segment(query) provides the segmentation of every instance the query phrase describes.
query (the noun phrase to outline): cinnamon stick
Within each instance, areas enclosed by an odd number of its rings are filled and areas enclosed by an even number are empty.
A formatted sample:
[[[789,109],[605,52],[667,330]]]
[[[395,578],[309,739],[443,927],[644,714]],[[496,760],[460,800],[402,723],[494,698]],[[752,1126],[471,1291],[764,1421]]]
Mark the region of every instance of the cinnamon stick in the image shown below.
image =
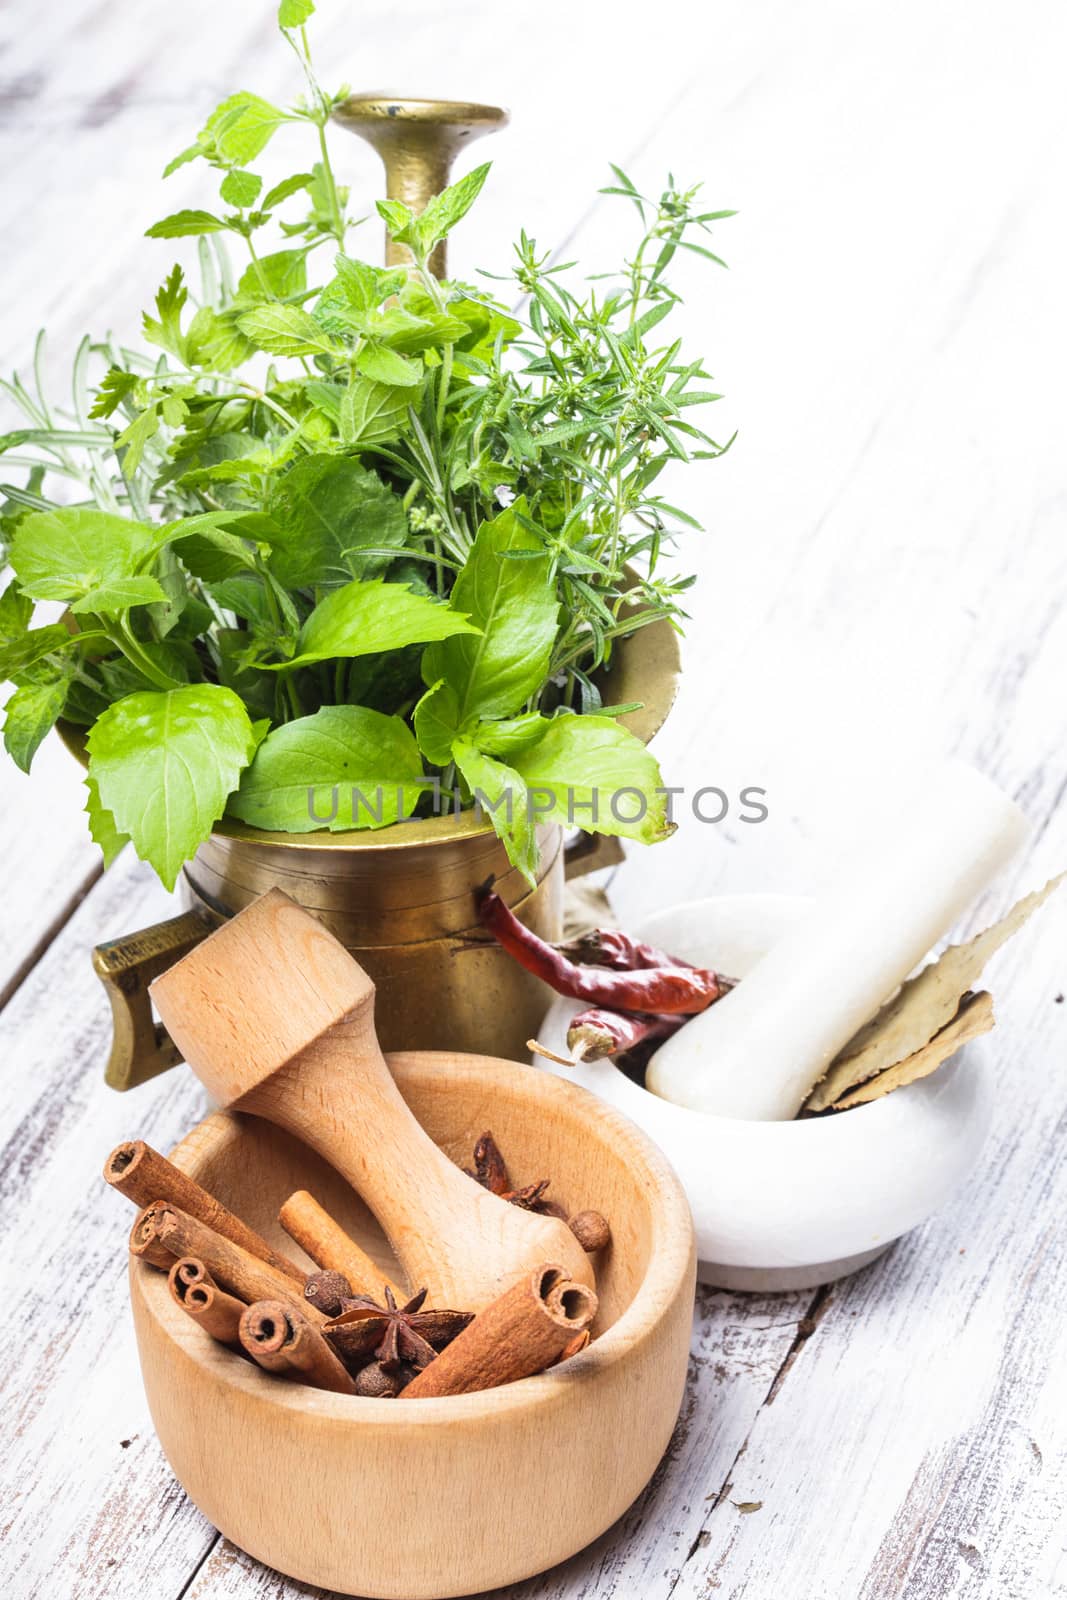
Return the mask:
[[[293,1192],[279,1212],[278,1219],[282,1227],[320,1268],[342,1274],[348,1281],[353,1295],[367,1295],[381,1303],[387,1286],[401,1300],[405,1298],[365,1251],[341,1227],[307,1190]]]
[[[597,1297],[592,1290],[571,1280],[563,1267],[550,1263],[537,1268],[486,1308],[402,1391],[402,1399],[428,1398],[486,1390],[541,1372],[559,1359],[565,1349],[590,1326],[597,1312]]]
[[[174,1260],[174,1254],[162,1244],[158,1231],[159,1218],[166,1208],[164,1201],[153,1201],[139,1212],[130,1233],[129,1248],[131,1254],[151,1265],[164,1270],[169,1270]]]
[[[240,1322],[239,1336],[243,1348],[263,1369],[299,1377],[313,1386],[345,1394],[357,1393],[353,1380],[320,1331],[294,1303],[281,1300],[262,1300],[244,1309]]]
[[[178,1208],[167,1206],[160,1211],[155,1226],[156,1235],[175,1258],[191,1256],[200,1260],[223,1289],[248,1304],[265,1299],[287,1299],[299,1292],[292,1278]],[[309,1305],[306,1313],[316,1323],[325,1320],[315,1308]]]
[[[110,1153],[102,1175],[111,1186],[140,1207],[146,1207],[154,1200],[161,1200],[185,1212],[292,1278],[297,1284],[303,1284],[306,1275],[299,1266],[279,1252],[199,1184],[143,1140],[123,1142]]]
[[[240,1348],[239,1329],[241,1317],[246,1308],[242,1302],[218,1287],[202,1262],[195,1257],[184,1257],[174,1263],[168,1278],[169,1289],[175,1302],[196,1324],[221,1343]]]

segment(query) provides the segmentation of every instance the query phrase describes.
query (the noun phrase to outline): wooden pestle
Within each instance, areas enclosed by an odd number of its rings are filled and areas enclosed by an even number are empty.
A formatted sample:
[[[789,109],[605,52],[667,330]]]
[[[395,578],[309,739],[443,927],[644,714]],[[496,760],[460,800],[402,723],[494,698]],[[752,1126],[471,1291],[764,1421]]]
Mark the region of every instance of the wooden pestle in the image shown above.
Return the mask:
[[[289,1130],[329,1161],[357,1190],[377,1216],[412,1287],[427,1287],[431,1305],[478,1311],[546,1260],[558,1261],[575,1281],[594,1286],[593,1272],[585,1254],[564,1221],[514,1208],[467,1177],[429,1138],[406,1106],[385,1063],[374,1030],[374,984],[331,933],[278,889],[272,889],[212,934],[152,984],[152,996],[167,1030],[212,1096],[227,1108],[257,1114]]]

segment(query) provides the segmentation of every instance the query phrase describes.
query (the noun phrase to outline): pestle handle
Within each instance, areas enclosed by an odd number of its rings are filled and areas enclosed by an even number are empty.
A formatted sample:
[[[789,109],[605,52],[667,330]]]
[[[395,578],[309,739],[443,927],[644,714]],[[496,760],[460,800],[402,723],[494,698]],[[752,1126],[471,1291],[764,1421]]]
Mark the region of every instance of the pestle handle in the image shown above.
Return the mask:
[[[888,998],[1027,838],[1028,827],[1020,809],[990,781],[962,763],[950,762],[934,774],[921,793],[855,857],[847,861],[808,915],[778,941],[733,991],[662,1044],[648,1065],[647,1086],[659,1096],[704,1113],[745,1120],[792,1119],[835,1056]]]
[[[455,1166],[421,1128],[399,1093],[378,1045],[373,1023],[374,985],[353,958],[315,919],[278,890],[272,890],[221,928],[157,981],[152,992],[161,1015],[190,1065],[215,1097],[230,1108],[260,1115],[293,1133],[330,1162],[365,1199],[381,1223],[414,1290],[426,1286],[434,1304],[478,1311],[544,1259],[560,1260],[575,1280],[592,1285],[592,1271],[577,1240],[561,1220],[522,1211],[486,1191]]]

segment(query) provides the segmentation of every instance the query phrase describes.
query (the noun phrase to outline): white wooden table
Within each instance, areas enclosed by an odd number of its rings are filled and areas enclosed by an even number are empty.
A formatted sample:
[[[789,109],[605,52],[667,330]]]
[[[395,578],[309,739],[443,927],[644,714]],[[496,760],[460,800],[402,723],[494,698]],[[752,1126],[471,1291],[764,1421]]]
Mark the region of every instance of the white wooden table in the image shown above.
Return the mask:
[[[494,142],[495,179],[455,244],[454,269],[498,261],[520,226],[596,267],[611,257],[624,215],[594,193],[613,158],[651,186],[667,171],[706,179],[708,201],[742,210],[718,237],[732,271],[691,274],[687,325],[726,393],[720,425],[742,430],[735,450],[686,489],[709,525],[686,552],[699,571],[682,698],[658,746],[670,782],[768,788],[766,824],[685,825],[668,845],[631,855],[613,890],[627,920],[672,898],[740,888],[806,889],[872,789],[946,751],[969,757],[1022,801],[1036,828],[1029,858],[974,911],[973,926],[1067,863],[1067,551],[1062,360],[1065,342],[1062,67],[1067,11],[1052,1],[905,0],[889,8],[751,0],[746,7],[470,0],[454,8],[403,0],[372,8],[321,0],[315,35],[324,77],[507,102],[513,128]],[[1067,1264],[1063,1245],[1067,896],[995,968],[1001,1112],[981,1170],[948,1210],[861,1274],[827,1290],[768,1298],[701,1292],[696,1309],[690,1389],[671,1450],[644,1497],[591,1551],[512,1592],[526,1600],[746,1596],[753,1600],[925,1600],[1065,1596]],[[128,855],[102,878],[82,825],[79,777],[61,749],[48,747],[31,782],[3,766],[4,889],[0,939],[3,1320],[2,1594],[56,1600],[287,1600],[310,1592],[263,1569],[222,1540],[176,1486],[158,1449],[141,1393],[125,1297],[125,1209],[102,1192],[97,1169],[111,1145],[133,1133],[167,1149],[202,1112],[200,1091],[182,1069],[122,1099],[101,1083],[110,1022],[87,956],[93,943],[167,915],[170,899]],[[155,215],[204,198],[195,169],[183,169],[161,199],[157,175],[219,97],[240,85],[283,96],[296,88],[264,0],[133,7],[115,0],[25,0],[6,12],[0,87],[6,202],[0,358],[25,364],[37,323],[50,325],[57,376],[84,330],[129,332],[174,253],[139,236]],[[368,205],[379,189],[374,156],[338,134],[341,165]]]

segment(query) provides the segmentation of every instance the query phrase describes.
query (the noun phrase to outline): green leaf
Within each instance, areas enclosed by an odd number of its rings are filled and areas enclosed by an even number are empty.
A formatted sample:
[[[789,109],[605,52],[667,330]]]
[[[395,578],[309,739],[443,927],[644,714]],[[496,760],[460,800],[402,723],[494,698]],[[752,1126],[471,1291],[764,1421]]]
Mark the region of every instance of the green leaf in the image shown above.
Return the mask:
[[[228,204],[238,209],[246,209],[254,204],[262,187],[262,177],[252,172],[239,168],[232,168],[223,178],[220,189],[220,196]]]
[[[217,685],[197,684],[163,692],[134,693],[110,706],[88,733],[90,775],[98,787],[100,803],[113,816],[116,829],[129,835],[139,856],[153,866],[168,889],[172,889],[182,866],[208,836],[255,750],[255,736],[247,713],[236,693]]]
[[[87,613],[115,614],[136,606],[167,601],[167,595],[161,584],[152,576],[142,575],[116,579],[93,588],[78,600],[72,601],[70,609],[74,614]]]
[[[209,158],[227,166],[244,167],[261,153],[279,126],[289,119],[285,113],[259,96],[246,91],[240,91],[224,100],[214,111],[198,137],[200,147]]]
[[[380,274],[374,267],[357,259],[338,254],[335,259],[337,282],[348,304],[357,312],[369,312],[379,304],[382,296],[379,286]]]
[[[414,213],[402,202],[389,199],[376,201],[376,209],[386,224],[392,239],[409,245],[414,242],[413,226],[415,221]]]
[[[532,887],[536,886],[536,872],[539,856],[535,825],[531,815],[527,786],[518,771],[477,750],[469,741],[457,740],[453,753],[456,764],[472,793],[474,801],[490,819],[505,845],[509,859],[523,874]]]
[[[199,142],[185,148],[185,149],[169,161],[163,170],[162,177],[166,178],[182,166],[206,154]]]
[[[281,28],[288,29],[299,27],[306,23],[314,13],[315,8],[313,0],[280,0],[278,11],[278,23]]]
[[[400,717],[384,715],[364,707],[331,706],[275,729],[263,742],[229,806],[230,814],[253,826],[294,833],[386,826],[411,813],[421,793],[422,765],[412,733]],[[337,803],[336,815],[331,816],[335,786]]]
[[[352,582],[332,592],[316,606],[301,630],[296,657],[291,662],[275,665],[271,670],[305,665],[322,660],[357,657],[477,631],[467,619],[445,604],[411,592],[407,586],[377,580]]]
[[[510,551],[538,551],[540,542],[519,520],[527,511],[522,499],[479,529],[467,561],[455,583],[450,601],[482,630],[479,637],[454,639],[427,650],[423,662],[424,681],[430,685],[443,677],[456,691],[461,723],[472,717],[508,716],[518,711],[545,683],[557,630],[559,610],[549,556],[519,561],[504,559]]]
[[[294,306],[267,304],[249,311],[238,318],[238,327],[257,347],[270,353],[283,356],[297,356],[320,353],[337,354],[338,346],[309,314]]]
[[[60,624],[52,624],[42,628],[30,630],[0,645],[0,681],[15,679],[48,656],[57,653],[63,653],[72,647],[75,637]]]
[[[535,744],[543,735],[550,721],[538,713],[528,713],[514,718],[479,722],[470,735],[471,742],[483,753],[498,757],[511,757]]]
[[[175,265],[165,282],[157,292],[155,299],[158,316],[157,320],[144,313],[142,321],[145,338],[175,355],[184,363],[185,355],[185,342],[181,328],[181,314],[188,298],[181,267]]]
[[[417,220],[416,227],[422,250],[427,254],[467,213],[479,195],[491,168],[491,163],[484,163],[431,199]]]
[[[421,362],[412,360],[381,344],[371,343],[363,346],[356,359],[357,370],[366,378],[379,383],[401,387],[409,387],[417,385],[422,380],[423,370]]]
[[[408,391],[357,377],[343,394],[340,405],[339,422],[342,441],[347,445],[367,446],[394,439],[405,422],[412,397]]]
[[[276,251],[260,257],[258,264],[249,265],[238,281],[237,296],[246,300],[262,301],[265,296],[263,285],[264,279],[271,294],[282,299],[304,293],[306,286],[307,252],[297,249]]]
[[[307,189],[314,181],[314,173],[306,172],[291,175],[271,188],[263,198],[261,210],[268,211],[294,194]],[[296,254],[303,256],[305,252],[281,252]]]
[[[361,546],[402,547],[407,534],[407,520],[400,498],[367,468],[351,457],[312,454],[297,462],[274,486],[269,508],[279,530],[271,536],[271,570],[287,588],[294,589],[372,575],[387,564],[388,558],[361,556]]]
[[[131,841],[118,829],[111,813],[105,809],[100,800],[98,788],[91,776],[85,779],[87,794],[86,810],[91,836],[103,853],[105,868],[110,867],[124,846]]]
[[[146,238],[171,238],[201,235],[224,230],[227,225],[223,220],[206,211],[197,209],[183,209],[157,222],[146,230]]]
[[[447,766],[452,759],[453,744],[459,732],[458,702],[454,690],[441,679],[426,691],[415,707],[413,715],[414,728],[420,749],[429,761],[438,766]]]
[[[6,704],[4,726],[4,744],[8,753],[24,773],[28,773],[34,756],[40,744],[63,711],[71,681],[67,672],[43,673],[18,687]]]
[[[88,414],[90,418],[109,418],[136,387],[139,381],[136,374],[113,366],[107,372],[97,388],[94,402]]]
[[[110,513],[88,509],[64,508],[31,514],[21,524],[11,545],[10,561],[24,593],[36,599],[74,601],[107,584],[134,576],[143,563],[155,552],[156,529]]]
[[[658,763],[640,740],[608,717],[567,715],[551,719],[541,740],[513,757],[513,765],[530,789],[552,799],[551,809],[537,814],[562,825],[633,838],[648,844],[667,837],[675,830],[667,818],[665,794],[655,792],[663,785]]]
[[[196,312],[186,333],[186,359],[190,366],[200,365],[218,372],[227,372],[252,356],[254,347],[237,328],[236,321],[237,314],[232,309],[220,314],[202,305]]]
[[[7,586],[0,597],[0,644],[6,644],[24,634],[30,626],[34,609],[33,600],[19,592],[17,582],[13,580]]]

